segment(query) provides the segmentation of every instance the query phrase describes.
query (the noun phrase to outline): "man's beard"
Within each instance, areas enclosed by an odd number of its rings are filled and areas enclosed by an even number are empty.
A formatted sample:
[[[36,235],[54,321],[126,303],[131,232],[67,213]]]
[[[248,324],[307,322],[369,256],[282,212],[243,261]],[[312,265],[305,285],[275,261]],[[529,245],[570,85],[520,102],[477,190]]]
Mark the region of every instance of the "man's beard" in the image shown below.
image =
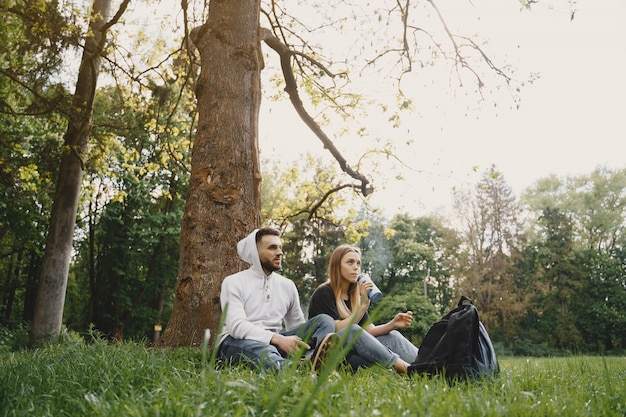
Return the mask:
[[[270,261],[262,261],[261,264],[263,269],[270,272],[270,273],[281,269],[281,267],[280,266],[276,267],[274,263]]]

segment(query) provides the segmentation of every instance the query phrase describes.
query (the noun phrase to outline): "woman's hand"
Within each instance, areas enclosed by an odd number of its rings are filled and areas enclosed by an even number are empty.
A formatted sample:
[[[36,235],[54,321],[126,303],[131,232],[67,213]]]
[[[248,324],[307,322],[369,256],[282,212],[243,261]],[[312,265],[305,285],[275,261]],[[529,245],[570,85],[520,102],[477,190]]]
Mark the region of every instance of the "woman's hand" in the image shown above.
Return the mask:
[[[408,312],[396,314],[394,318],[388,322],[383,325],[374,325],[370,323],[365,329],[367,331],[374,336],[378,336],[387,334],[393,330],[400,328],[404,328],[409,327],[412,322],[413,311],[406,311]]]
[[[396,328],[404,328],[409,327],[412,322],[412,317],[413,315],[412,311],[408,311],[404,313],[399,313],[392,319],[391,324]]]
[[[372,281],[363,279],[356,285],[358,285],[358,289],[361,296],[362,301],[364,299],[362,298],[367,298],[367,293],[373,286],[374,285]]]

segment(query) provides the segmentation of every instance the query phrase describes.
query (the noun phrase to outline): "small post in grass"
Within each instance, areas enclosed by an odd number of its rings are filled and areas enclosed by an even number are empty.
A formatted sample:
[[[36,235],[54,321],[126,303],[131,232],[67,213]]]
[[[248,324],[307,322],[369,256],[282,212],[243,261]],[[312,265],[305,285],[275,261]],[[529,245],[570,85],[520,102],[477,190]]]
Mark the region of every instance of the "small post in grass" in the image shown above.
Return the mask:
[[[156,344],[160,337],[162,329],[162,324],[160,323],[155,323],[153,327],[153,344]]]

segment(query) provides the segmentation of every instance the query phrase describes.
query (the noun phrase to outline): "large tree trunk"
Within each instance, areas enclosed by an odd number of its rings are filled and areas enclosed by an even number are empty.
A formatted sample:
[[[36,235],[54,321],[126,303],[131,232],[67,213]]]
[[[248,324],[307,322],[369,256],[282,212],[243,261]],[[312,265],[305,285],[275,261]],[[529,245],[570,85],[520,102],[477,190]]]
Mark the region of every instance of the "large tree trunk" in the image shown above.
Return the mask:
[[[110,10],[111,0],[94,0],[92,13],[94,17],[89,26],[89,35],[86,39],[74,96],[74,117],[70,118],[65,136],[64,151],[61,161],[43,261],[30,337],[32,345],[58,336],[61,327],[67,282],[77,210],[81,187],[83,168],[83,159],[87,146],[97,80],[100,63],[101,42],[104,36],[103,29]]]
[[[257,140],[260,99],[260,73],[262,66],[259,32],[260,0],[212,0],[209,5],[208,21],[192,32],[192,38],[201,55],[201,72],[196,91],[199,110],[199,122],[192,155],[192,169],[181,226],[179,272],[172,315],[158,344],[162,346],[182,346],[197,345],[202,342],[205,329],[210,329],[214,341],[221,313],[219,298],[221,282],[225,276],[246,267],[238,257],[235,243],[260,224],[260,175]]]

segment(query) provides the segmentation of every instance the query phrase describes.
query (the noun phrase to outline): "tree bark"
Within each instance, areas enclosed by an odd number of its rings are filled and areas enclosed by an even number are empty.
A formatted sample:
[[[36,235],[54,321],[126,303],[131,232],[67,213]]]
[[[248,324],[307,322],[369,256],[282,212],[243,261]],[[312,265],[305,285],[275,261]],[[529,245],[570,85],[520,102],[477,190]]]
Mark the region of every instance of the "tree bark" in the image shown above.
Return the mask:
[[[92,13],[94,17],[89,26],[89,34],[86,39],[74,96],[74,117],[70,118],[65,136],[64,149],[59,171],[43,260],[30,336],[31,345],[57,338],[61,327],[74,230],[83,172],[83,158],[87,148],[91,118],[100,62],[100,55],[105,34],[105,23],[110,11],[111,0],[94,0]]]
[[[212,0],[209,5],[208,20],[204,25],[193,30],[191,37],[201,55],[201,71],[196,90],[199,112],[199,123],[192,153],[192,168],[181,227],[179,269],[172,314],[158,346],[185,346],[202,344],[205,329],[210,329],[212,341],[216,336],[221,313],[219,298],[221,283],[225,276],[247,267],[238,257],[235,243],[260,225],[260,173],[258,149],[258,116],[261,96],[260,73],[263,65],[261,56],[259,26],[260,0]]]

